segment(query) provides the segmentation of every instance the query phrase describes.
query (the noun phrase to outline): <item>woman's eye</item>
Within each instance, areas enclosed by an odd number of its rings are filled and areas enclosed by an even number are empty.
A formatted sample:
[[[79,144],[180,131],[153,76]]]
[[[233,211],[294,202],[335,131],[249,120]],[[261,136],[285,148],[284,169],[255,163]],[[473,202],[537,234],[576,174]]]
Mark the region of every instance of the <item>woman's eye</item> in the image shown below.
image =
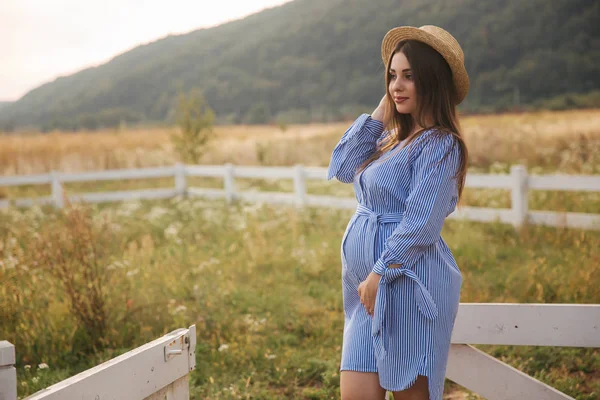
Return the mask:
[[[412,80],[412,75],[411,74],[407,74],[406,77],[406,79]]]
[[[390,79],[394,80],[396,77],[396,75],[391,74],[390,77]]]

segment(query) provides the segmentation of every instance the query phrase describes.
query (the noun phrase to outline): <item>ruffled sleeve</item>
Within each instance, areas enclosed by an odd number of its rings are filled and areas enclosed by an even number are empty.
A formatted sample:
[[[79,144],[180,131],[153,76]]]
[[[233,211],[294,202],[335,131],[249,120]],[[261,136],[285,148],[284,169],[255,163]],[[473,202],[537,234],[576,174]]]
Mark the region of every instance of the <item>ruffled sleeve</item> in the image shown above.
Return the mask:
[[[373,272],[383,275],[390,264],[400,264],[402,268],[409,268],[414,265],[427,249],[432,244],[439,240],[441,231],[445,218],[453,211],[458,199],[456,175],[460,166],[461,154],[460,146],[457,140],[451,135],[434,133],[425,137],[420,145],[421,151],[415,151],[415,158],[412,162],[411,177],[411,189],[406,201],[403,219],[386,241],[383,252],[374,265]]]
[[[378,141],[382,136],[384,129],[383,123],[379,121],[372,119],[369,114],[361,114],[356,120],[348,129],[344,134],[334,149],[329,166],[327,179],[329,180],[335,177],[340,181],[346,183],[352,183],[355,173],[359,166],[373,154],[376,149]]]

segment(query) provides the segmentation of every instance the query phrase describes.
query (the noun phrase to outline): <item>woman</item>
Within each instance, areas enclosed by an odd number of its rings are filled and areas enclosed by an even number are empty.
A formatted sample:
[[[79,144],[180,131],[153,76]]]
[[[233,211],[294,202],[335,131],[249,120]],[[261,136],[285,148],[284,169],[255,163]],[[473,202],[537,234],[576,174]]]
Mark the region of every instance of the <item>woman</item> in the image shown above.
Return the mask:
[[[386,391],[392,391],[395,399],[441,399],[452,330],[458,307],[462,278],[452,254],[440,235],[444,220],[455,208],[463,189],[467,164],[467,150],[461,135],[455,107],[466,97],[469,86],[462,50],[455,38],[438,26],[397,27],[387,33],[382,43],[382,57],[386,67],[387,92],[372,115],[362,114],[345,133],[333,151],[327,178],[353,184],[359,205],[344,234],[341,247],[345,323],[341,363],[341,400],[362,399],[384,399]]]

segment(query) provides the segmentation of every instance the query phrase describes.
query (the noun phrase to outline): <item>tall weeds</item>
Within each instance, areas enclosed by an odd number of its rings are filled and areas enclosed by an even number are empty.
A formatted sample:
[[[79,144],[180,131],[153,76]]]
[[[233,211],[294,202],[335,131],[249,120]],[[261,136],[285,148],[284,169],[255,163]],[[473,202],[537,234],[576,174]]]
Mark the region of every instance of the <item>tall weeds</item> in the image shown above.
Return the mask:
[[[69,301],[69,307],[79,326],[79,334],[83,336],[83,351],[99,351],[105,346],[107,323],[106,287],[109,272],[106,268],[110,257],[112,236],[107,224],[95,226],[89,209],[79,206],[69,206],[50,224],[36,236],[32,244],[31,255],[37,262],[39,267],[45,269],[51,277],[60,283]]]
[[[81,205],[68,205],[64,210],[53,212],[46,216],[40,215],[40,219],[23,220],[18,218],[9,226],[3,225],[0,232],[0,277],[2,284],[0,291],[0,317],[4,330],[14,330],[9,336],[18,338],[19,353],[28,360],[43,359],[41,355],[56,350],[55,345],[46,335],[71,343],[71,353],[77,360],[82,355],[95,353],[105,348],[109,339],[111,314],[109,286],[114,272],[106,268],[119,252],[119,245],[108,222],[95,220],[89,207]],[[62,321],[57,321],[56,315],[62,315]]]

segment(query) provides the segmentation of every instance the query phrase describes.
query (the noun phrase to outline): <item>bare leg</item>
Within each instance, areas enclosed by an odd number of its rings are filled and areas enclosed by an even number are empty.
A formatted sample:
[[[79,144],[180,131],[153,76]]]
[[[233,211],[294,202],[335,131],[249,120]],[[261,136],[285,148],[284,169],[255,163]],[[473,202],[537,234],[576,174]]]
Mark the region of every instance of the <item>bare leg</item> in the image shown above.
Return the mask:
[[[341,400],[385,400],[386,391],[380,386],[379,381],[378,374],[376,373],[349,371],[345,370],[346,371],[341,371],[340,380]]]
[[[418,375],[416,382],[412,386],[405,390],[396,392],[393,392],[394,400],[429,400],[428,380],[426,376]]]

